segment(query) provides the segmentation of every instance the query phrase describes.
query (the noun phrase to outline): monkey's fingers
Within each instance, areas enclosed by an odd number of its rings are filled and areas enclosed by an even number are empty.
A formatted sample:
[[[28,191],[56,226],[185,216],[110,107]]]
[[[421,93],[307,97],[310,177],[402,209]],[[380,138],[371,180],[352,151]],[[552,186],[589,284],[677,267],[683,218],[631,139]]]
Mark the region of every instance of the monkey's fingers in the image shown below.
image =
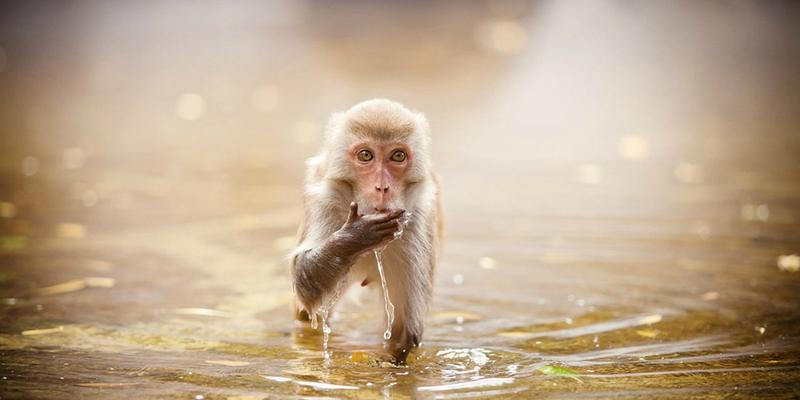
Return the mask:
[[[347,218],[346,223],[347,224],[354,222],[358,217],[358,204],[355,202],[351,202],[349,208],[349,214]]]
[[[405,210],[401,209],[397,209],[384,213],[386,214],[377,214],[373,221],[376,223],[384,223],[398,218],[404,214]]]
[[[378,230],[392,229],[392,230],[396,231],[400,229],[402,222],[402,220],[398,219],[394,219],[386,222],[380,223],[374,225],[373,229]]]
[[[379,231],[374,234],[378,237],[379,242],[382,244],[386,244],[398,238],[396,235],[397,230],[395,229],[384,229],[386,230]]]

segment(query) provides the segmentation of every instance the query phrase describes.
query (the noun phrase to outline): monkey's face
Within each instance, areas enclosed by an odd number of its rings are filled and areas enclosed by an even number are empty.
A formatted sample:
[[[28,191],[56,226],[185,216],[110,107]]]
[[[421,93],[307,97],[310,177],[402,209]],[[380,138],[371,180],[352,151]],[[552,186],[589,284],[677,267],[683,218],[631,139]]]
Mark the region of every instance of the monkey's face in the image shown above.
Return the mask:
[[[356,143],[349,148],[349,159],[356,172],[356,197],[367,206],[366,213],[380,212],[396,207],[403,194],[404,184],[404,178],[412,160],[413,155],[410,148],[402,142],[391,142],[372,140],[367,140]]]

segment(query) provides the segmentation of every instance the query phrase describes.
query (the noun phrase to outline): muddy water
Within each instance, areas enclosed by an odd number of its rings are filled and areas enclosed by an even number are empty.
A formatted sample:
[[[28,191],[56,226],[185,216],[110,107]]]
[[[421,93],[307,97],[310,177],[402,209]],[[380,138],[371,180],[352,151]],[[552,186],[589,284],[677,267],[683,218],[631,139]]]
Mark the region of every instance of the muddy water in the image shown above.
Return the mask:
[[[797,397],[800,377],[800,273],[793,271],[800,248],[800,184],[796,25],[786,23],[796,9],[697,5],[603,6],[547,5],[511,17],[511,36],[521,27],[527,46],[521,49],[472,39],[498,17],[481,4],[454,11],[442,5],[424,10],[370,8],[364,12],[391,16],[392,23],[370,25],[370,35],[353,32],[352,12],[294,6],[234,5],[211,9],[153,2],[127,9],[85,4],[44,12],[36,6],[2,12],[0,218],[0,398],[485,398],[646,398]],[[318,148],[326,114],[372,95],[395,97],[429,113],[434,134],[434,158],[442,179],[448,231],[422,345],[405,368],[380,362],[385,318],[380,288],[353,288],[327,322],[332,330],[325,353],[322,332],[292,321],[287,259],[301,215],[303,160]],[[397,33],[409,25],[427,42]],[[240,29],[219,26],[217,15]]]

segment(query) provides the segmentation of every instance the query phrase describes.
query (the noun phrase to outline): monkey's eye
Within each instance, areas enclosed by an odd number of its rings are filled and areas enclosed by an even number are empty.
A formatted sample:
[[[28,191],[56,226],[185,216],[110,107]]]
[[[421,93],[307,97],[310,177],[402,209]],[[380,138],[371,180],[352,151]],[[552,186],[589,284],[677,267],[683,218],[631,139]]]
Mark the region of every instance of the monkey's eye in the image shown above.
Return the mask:
[[[401,150],[396,150],[391,156],[391,160],[397,162],[401,162],[405,161],[407,157],[406,153]]]
[[[372,160],[373,158],[373,154],[368,150],[365,149],[358,152],[357,155],[358,160],[362,162],[367,162]]]

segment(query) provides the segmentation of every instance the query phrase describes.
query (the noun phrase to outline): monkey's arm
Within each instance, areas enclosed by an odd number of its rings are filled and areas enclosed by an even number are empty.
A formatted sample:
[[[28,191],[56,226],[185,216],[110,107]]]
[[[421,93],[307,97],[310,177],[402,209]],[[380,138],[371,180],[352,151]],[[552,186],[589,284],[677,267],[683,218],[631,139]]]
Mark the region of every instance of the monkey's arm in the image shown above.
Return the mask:
[[[394,233],[399,227],[399,217],[403,215],[404,210],[396,210],[384,213],[364,216],[358,214],[358,208],[356,203],[352,203],[347,221],[341,228],[322,241],[316,246],[298,253],[293,258],[292,269],[294,280],[294,289],[300,303],[308,310],[313,310],[346,274],[359,256],[372,249],[385,244],[394,239]]]
[[[354,248],[353,243],[349,243],[345,236],[337,231],[319,246],[296,255],[293,261],[294,289],[299,301],[309,310],[313,309],[327,292],[333,289],[334,285],[340,281],[354,263],[360,254]]]

